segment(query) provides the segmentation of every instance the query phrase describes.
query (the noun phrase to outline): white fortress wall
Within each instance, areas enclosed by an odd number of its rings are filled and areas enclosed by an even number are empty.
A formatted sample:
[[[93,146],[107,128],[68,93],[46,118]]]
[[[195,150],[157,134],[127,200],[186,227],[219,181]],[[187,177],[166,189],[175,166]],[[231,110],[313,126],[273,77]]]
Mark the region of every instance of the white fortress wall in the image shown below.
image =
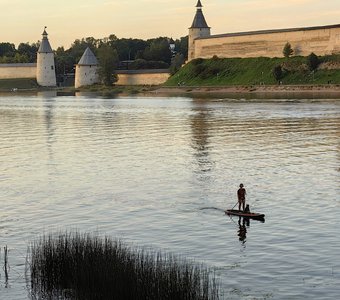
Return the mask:
[[[115,85],[158,85],[162,84],[167,81],[167,80],[170,76],[170,74],[168,70],[131,70],[123,71],[119,70],[118,72],[117,70],[118,80]]]
[[[37,66],[35,63],[18,63],[16,64],[0,64],[0,79],[10,79],[29,78],[36,78],[36,74]]]
[[[200,38],[195,40],[195,58],[210,58],[215,55],[222,58],[233,57],[239,57],[243,58],[248,57],[283,57],[283,48],[288,41],[294,50],[294,55],[306,56],[313,52],[318,55],[327,55],[335,53],[340,53],[340,25],[335,25],[329,26],[309,28],[304,28],[296,30],[291,29],[262,31],[245,33],[240,33],[220,35],[211,36],[207,38]]]

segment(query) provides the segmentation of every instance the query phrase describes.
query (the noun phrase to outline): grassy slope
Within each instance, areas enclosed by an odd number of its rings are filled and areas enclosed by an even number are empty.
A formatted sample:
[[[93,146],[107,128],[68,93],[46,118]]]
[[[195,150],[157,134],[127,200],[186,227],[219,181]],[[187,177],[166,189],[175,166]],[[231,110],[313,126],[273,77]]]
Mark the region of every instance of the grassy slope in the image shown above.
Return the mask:
[[[31,89],[36,88],[38,87],[37,83],[35,79],[28,79],[24,78],[22,79],[1,79],[0,82],[0,90],[10,90],[14,88],[23,89]]]
[[[284,58],[267,58],[261,57],[259,58],[237,58],[221,59],[217,58],[207,59],[196,59],[183,67],[164,84],[167,86],[177,86],[179,82],[193,86],[205,85],[210,86],[237,85],[251,85],[263,83],[267,85],[273,85],[277,84],[272,72],[275,66],[282,65],[285,69],[284,76],[282,80],[283,84],[327,84],[331,80],[332,84],[340,84],[340,69],[336,70],[327,70],[321,69],[316,70],[314,74],[307,69],[307,57],[292,57],[288,59]],[[339,63],[340,56],[320,57],[321,62],[334,63]]]

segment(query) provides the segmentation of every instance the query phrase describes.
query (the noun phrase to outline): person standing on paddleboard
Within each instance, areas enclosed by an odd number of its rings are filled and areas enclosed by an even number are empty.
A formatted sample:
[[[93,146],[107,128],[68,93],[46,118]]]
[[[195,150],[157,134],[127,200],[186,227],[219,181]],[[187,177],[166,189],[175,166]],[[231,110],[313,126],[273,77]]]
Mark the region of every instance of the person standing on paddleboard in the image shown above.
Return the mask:
[[[240,187],[237,192],[239,207],[239,211],[241,211],[241,204],[244,212],[245,209],[245,201],[246,191],[243,184],[241,182]]]

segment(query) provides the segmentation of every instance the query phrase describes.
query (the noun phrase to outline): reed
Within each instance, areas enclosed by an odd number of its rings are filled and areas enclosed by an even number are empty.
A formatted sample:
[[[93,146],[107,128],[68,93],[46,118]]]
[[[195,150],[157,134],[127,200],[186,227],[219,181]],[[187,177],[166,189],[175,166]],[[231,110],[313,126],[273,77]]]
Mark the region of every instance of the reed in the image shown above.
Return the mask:
[[[29,247],[29,258],[30,279],[32,296],[37,298],[54,299],[125,299],[151,300],[182,299],[191,300],[219,299],[219,289],[214,273],[205,267],[170,254],[137,248],[129,247],[120,241],[76,232],[77,233],[51,234],[43,236]]]
[[[3,267],[5,279],[5,285],[6,289],[8,287],[9,275],[9,268],[10,270],[8,259],[8,249],[7,245],[3,248],[4,252],[4,258]],[[1,247],[0,249],[0,259],[1,257]],[[1,278],[1,273],[0,276]]]

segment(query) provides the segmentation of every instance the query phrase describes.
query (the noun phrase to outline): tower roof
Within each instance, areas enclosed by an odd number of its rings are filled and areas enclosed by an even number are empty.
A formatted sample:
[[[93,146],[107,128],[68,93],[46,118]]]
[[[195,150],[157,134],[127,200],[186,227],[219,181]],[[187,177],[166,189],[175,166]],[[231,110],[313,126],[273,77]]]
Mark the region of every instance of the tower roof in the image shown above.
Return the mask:
[[[196,7],[203,7],[203,5],[202,5],[200,0],[198,0]]]
[[[88,66],[93,65],[98,65],[98,63],[97,59],[94,54],[88,46],[87,49],[86,49],[78,63],[78,65],[84,65]]]
[[[40,46],[38,52],[39,53],[53,53],[51,46],[47,37],[48,35],[46,31],[46,27],[45,26],[44,31],[42,34],[43,38],[40,44]]]
[[[190,28],[209,28],[206,21],[201,8],[203,7],[200,0],[198,0],[196,7],[197,7],[196,15],[195,16],[192,24]]]

